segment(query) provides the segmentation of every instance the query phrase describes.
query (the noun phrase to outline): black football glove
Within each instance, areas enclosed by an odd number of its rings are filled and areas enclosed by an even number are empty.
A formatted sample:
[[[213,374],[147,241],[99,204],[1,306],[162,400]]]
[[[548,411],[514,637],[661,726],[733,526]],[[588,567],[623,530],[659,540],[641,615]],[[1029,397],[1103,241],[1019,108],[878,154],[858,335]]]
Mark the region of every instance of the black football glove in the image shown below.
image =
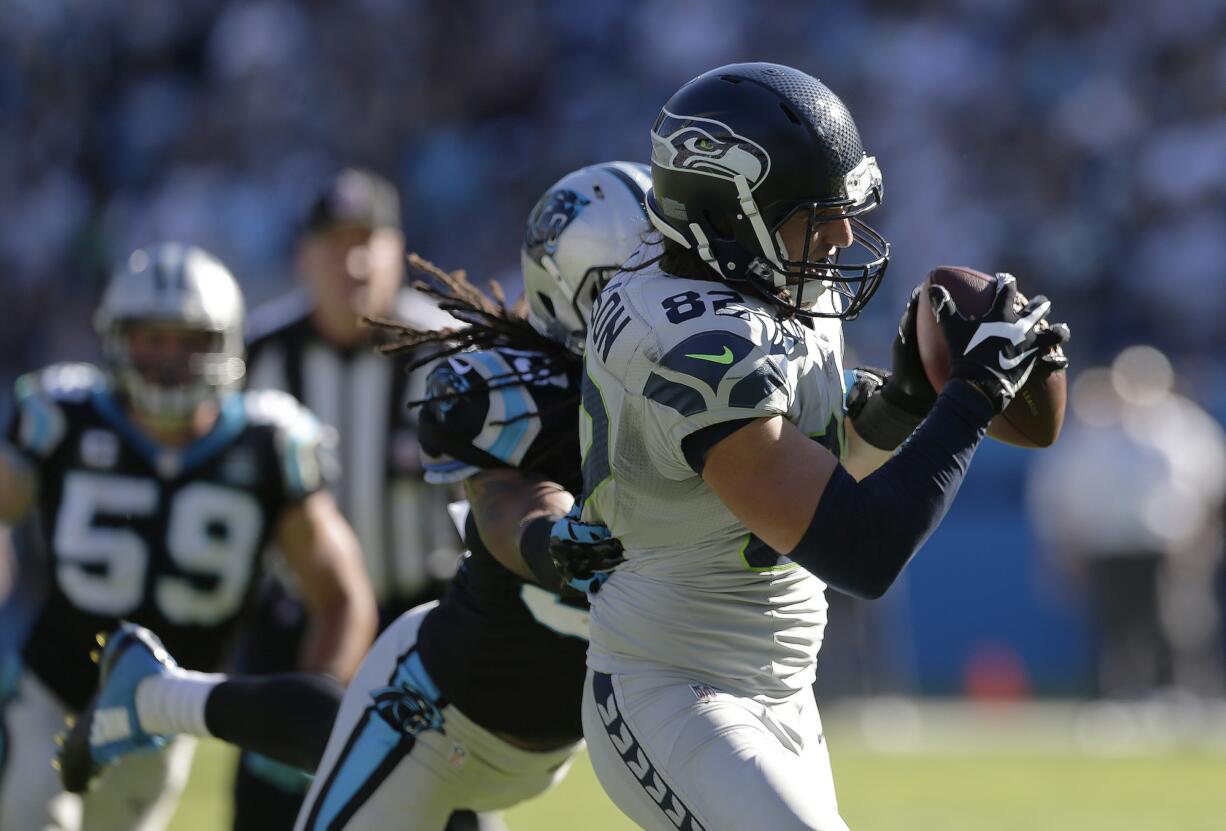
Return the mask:
[[[603,524],[583,522],[575,508],[570,513],[556,521],[551,532],[549,551],[563,583],[579,591],[597,593],[602,583],[607,580],[613,570],[624,561],[622,545]]]
[[[987,397],[997,412],[1002,412],[1028,379],[1038,360],[1045,352],[1068,341],[1070,332],[1066,324],[1047,325],[1046,321],[1051,305],[1045,296],[1036,296],[1020,309],[1016,309],[1017,287],[1012,275],[1001,273],[997,275],[996,293],[990,309],[978,319],[969,319],[960,314],[948,290],[938,285],[929,286],[928,295],[935,317],[945,336],[951,355],[950,377],[965,380],[979,388]],[[1057,349],[1058,356],[1050,366],[1054,369],[1068,362]]]
[[[892,347],[892,371],[880,392],[887,402],[921,420],[927,415],[936,399],[937,393],[930,383],[919,355],[916,325],[916,318],[920,286],[913,290],[904,309]]]
[[[937,396],[927,378],[918,351],[916,329],[916,313],[919,291],[917,286],[904,309],[892,347],[893,372],[870,367],[859,367],[854,370],[854,380],[847,399],[847,415],[854,423],[857,433],[869,444],[882,450],[893,451],[907,438],[927,415]]]

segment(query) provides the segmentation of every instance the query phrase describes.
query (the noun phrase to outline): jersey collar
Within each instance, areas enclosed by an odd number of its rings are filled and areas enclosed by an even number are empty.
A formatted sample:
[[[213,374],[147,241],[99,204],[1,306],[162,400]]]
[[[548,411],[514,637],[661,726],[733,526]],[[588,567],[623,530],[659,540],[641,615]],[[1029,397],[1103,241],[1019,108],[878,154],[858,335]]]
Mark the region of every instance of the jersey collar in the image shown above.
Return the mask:
[[[186,446],[178,448],[168,447],[150,439],[129,419],[109,389],[99,388],[93,391],[92,400],[95,410],[122,438],[131,447],[164,479],[172,479],[198,468],[213,458],[242,432],[246,425],[245,406],[242,393],[232,393],[222,397],[217,421],[209,432]]]

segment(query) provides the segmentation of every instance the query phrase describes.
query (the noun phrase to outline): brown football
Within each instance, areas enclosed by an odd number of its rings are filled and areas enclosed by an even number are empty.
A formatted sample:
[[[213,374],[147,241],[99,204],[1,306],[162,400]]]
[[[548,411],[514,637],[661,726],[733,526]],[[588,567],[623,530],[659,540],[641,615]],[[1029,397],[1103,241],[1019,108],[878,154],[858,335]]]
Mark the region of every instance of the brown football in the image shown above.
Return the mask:
[[[1037,365],[1030,377],[1007,408],[991,422],[987,434],[996,440],[1021,447],[1036,448],[1049,447],[1058,437],[1063,423],[1066,403],[1067,383],[1065,371],[1047,372]],[[989,309],[995,293],[996,277],[966,267],[942,266],[933,270],[924,280],[924,285],[937,284],[945,287],[950,293],[959,312],[969,318],[979,317]],[[926,291],[920,291],[917,313],[917,337],[919,353],[927,375],[934,388],[940,390],[949,378],[950,356],[947,344],[933,313]],[[1026,302],[1019,289],[1018,300],[1022,306]]]

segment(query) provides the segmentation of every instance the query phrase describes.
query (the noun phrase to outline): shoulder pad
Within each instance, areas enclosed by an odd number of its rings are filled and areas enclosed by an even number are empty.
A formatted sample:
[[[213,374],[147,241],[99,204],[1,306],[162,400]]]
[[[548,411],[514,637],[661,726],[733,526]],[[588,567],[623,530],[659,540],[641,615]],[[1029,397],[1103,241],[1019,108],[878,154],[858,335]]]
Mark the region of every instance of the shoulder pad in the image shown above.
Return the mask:
[[[301,499],[335,480],[339,475],[339,465],[335,457],[336,436],[333,429],[322,424],[312,412],[287,393],[277,390],[267,389],[242,393],[248,425],[273,428],[284,483],[291,499]]]
[[[529,381],[534,379],[530,355],[491,349],[460,353],[439,364],[428,376],[430,400],[426,405],[428,418],[423,423],[423,447],[427,480],[434,482],[460,481],[487,465],[484,461],[515,467],[520,466],[527,451],[540,432],[541,424]]]
[[[272,389],[262,389],[242,392],[248,423],[257,426],[271,426],[289,430],[299,429],[307,422],[318,423],[313,414],[288,392]]]
[[[629,279],[616,279],[602,292],[593,315],[589,348],[612,368],[657,359],[683,340],[704,332],[729,332],[751,343],[765,346],[770,343],[779,322],[760,300],[720,282],[678,278],[657,271],[644,271]]]
[[[19,449],[43,458],[50,456],[62,440],[68,427],[64,406],[86,402],[94,392],[105,387],[106,378],[96,366],[82,363],[64,363],[50,366],[40,371],[22,376],[16,383],[16,396],[17,424],[14,439]]]
[[[657,358],[643,388],[644,397],[669,407],[686,417],[713,410],[731,409],[759,411],[764,413],[786,412],[788,376],[783,356],[771,355],[767,349],[741,334],[724,329],[693,333],[669,348]]]
[[[94,391],[104,387],[107,383],[105,374],[95,365],[84,363],[62,363],[49,366],[39,371],[22,376],[17,383],[17,393],[19,398],[27,393],[44,395],[57,401],[68,403],[75,403],[87,400]]]
[[[781,398],[772,406],[765,406],[765,411],[786,410],[787,384],[786,355],[797,339],[787,334],[788,324],[781,323],[760,301],[719,283],[665,278],[648,285],[635,301],[653,312],[656,319],[654,342],[643,350],[643,360],[652,364],[645,380],[643,395],[687,417],[721,409],[762,410],[768,399]]]

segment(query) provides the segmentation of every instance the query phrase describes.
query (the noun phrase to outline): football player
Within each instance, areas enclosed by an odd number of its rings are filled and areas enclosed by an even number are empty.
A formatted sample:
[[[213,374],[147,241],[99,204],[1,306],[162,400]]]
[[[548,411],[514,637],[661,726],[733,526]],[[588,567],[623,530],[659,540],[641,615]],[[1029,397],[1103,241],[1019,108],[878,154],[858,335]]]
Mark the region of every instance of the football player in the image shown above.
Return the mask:
[[[842,101],[812,76],[784,66],[756,63],[720,67],[687,83],[665,104],[652,129],[652,182],[647,211],[665,246],[659,259],[614,278],[597,300],[587,336],[581,429],[584,482],[583,520],[605,523],[625,547],[625,560],[592,598],[590,668],[583,704],[584,733],[598,778],[621,810],[646,829],[843,829],[812,686],[826,618],[825,586],[867,597],[880,596],[944,515],[991,418],[1002,410],[1050,347],[1067,339],[1067,328],[1041,325],[1051,305],[1041,296],[1015,312],[1013,280],[1002,280],[992,310],[978,321],[961,317],[943,288],[930,294],[953,358],[951,380],[936,396],[923,378],[913,340],[915,297],[905,313],[894,373],[882,384],[868,373],[857,374],[846,413],[841,320],[854,317],[872,297],[887,268],[889,246],[862,218],[882,201],[881,174]]]
[[[445,511],[450,494],[425,482],[417,445],[417,412],[404,406],[409,399],[423,396],[428,367],[405,372],[403,362],[382,358],[374,348],[382,333],[364,324],[362,317],[393,318],[427,330],[455,322],[423,293],[402,287],[405,259],[399,195],[393,183],[368,170],[347,167],[332,175],[312,200],[295,248],[294,268],[300,288],[252,311],[248,350],[248,389],[283,389],[302,402],[325,423],[336,428],[341,475],[331,487],[341,511],[357,533],[379,606],[381,625],[389,624],[405,611],[440,596],[459,559],[463,545]],[[285,581],[272,578],[259,592],[256,611],[245,621],[237,661],[239,673],[276,674],[294,669],[303,636],[304,608]],[[310,780],[255,753],[243,752],[235,780],[234,831],[266,831],[291,828]],[[474,827],[471,817],[449,826],[450,831]]]
[[[420,434],[428,479],[436,483],[463,483],[469,500],[467,514],[458,513],[470,551],[444,599],[404,614],[378,639],[346,693],[335,722],[305,723],[277,737],[252,714],[287,702],[299,680],[289,678],[280,688],[247,685],[248,679],[184,674],[151,640],[134,640],[150,670],[140,682],[136,697],[151,698],[179,684],[196,684],[205,703],[203,724],[185,719],[175,724],[141,721],[132,728],[146,744],[159,732],[218,736],[289,764],[319,766],[298,822],[298,829],[440,829],[456,808],[496,811],[543,792],[562,777],[581,739],[580,698],[585,670],[587,607],[583,593],[564,588],[549,551],[551,534],[581,563],[610,569],[618,560],[619,545],[602,531],[565,518],[579,485],[578,414],[581,353],[593,299],[608,277],[638,250],[649,228],[642,201],[649,181],[646,166],[617,162],[586,167],[559,180],[540,200],[530,215],[522,254],[528,320],[485,298],[459,276],[436,273],[447,286],[438,296],[466,327],[444,331],[400,327],[405,350],[434,343],[450,357],[431,372]],[[72,733],[89,734],[80,722]]]
[[[91,655],[96,634],[127,618],[156,630],[186,666],[214,670],[261,569],[261,551],[274,540],[297,579],[311,611],[310,633],[302,655],[302,667],[340,680],[351,676],[375,632],[374,602],[355,537],[325,488],[332,472],[319,422],[293,399],[281,393],[242,393],[236,390],[244,375],[243,301],[237,282],[220,262],[199,248],[169,243],[134,251],[112,277],[95,319],[106,357],[105,371],[86,364],[57,365],[18,380],[16,415],[0,448],[0,519],[37,515],[50,576],[47,596],[24,644],[17,692],[3,710],[7,746],[0,775],[0,828],[151,829],[165,827],[190,766],[191,740],[166,743],[158,752],[128,759],[108,771],[103,784],[84,798],[63,791],[51,762],[65,718],[85,711],[96,735],[120,744],[130,741],[122,706],[105,696],[91,701],[100,675]],[[141,668],[139,658],[108,668],[114,689],[132,683]],[[174,709],[191,711],[200,704],[188,694],[167,702]],[[111,651],[116,660],[137,655],[128,645]]]

